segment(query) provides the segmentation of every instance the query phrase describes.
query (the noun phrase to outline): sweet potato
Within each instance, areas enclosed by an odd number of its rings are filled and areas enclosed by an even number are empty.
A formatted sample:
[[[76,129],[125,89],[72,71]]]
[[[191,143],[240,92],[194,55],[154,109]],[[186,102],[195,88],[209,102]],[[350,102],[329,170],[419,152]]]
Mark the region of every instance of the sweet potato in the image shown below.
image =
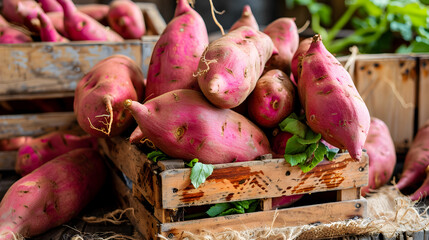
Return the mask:
[[[50,18],[51,22],[58,33],[59,33],[63,36],[68,39],[68,36],[66,31],[64,27],[64,16],[63,12],[49,12],[45,14]]]
[[[273,131],[273,135],[270,138],[270,142],[272,150],[273,154],[272,152],[274,158],[284,158],[286,145],[287,141],[293,136],[291,133],[283,131],[280,131],[278,128]]]
[[[142,11],[137,4],[130,0],[113,0],[110,4],[109,10],[107,14],[107,20],[110,27],[125,39],[139,39],[145,34],[146,30],[145,23]]]
[[[74,217],[93,199],[104,183],[106,175],[106,170],[102,159],[98,152],[93,149],[85,148],[79,148],[64,154],[54,159],[27,175],[15,182],[7,191],[0,203],[0,239],[5,240],[9,240],[16,239],[15,236],[22,236],[26,238],[38,235],[45,232],[50,229],[65,223]]]
[[[63,9],[64,15],[64,27],[68,37],[72,40],[89,40],[108,41],[119,42],[124,40],[120,35],[113,31],[107,28],[99,22],[93,18],[79,11],[71,0],[57,0],[61,5]]]
[[[30,4],[34,6],[34,8],[38,8],[40,6],[33,0],[3,0],[2,3],[2,15],[10,22],[17,24],[24,24],[24,17],[17,12],[19,2],[20,3],[26,2],[28,2],[23,4]]]
[[[265,133],[249,120],[231,109],[221,109],[216,107],[209,103],[201,92],[195,90],[185,89],[179,89],[165,93],[142,104],[138,102],[129,100],[125,101],[126,108],[131,111],[141,130],[144,136],[154,143],[154,145],[170,157],[191,160],[197,157],[200,162],[214,164],[253,160],[262,155],[270,153],[270,146]]]
[[[6,44],[7,42],[8,44],[23,43],[31,42],[33,41],[31,37],[27,34],[18,29],[11,26],[0,26],[0,43]]]
[[[51,160],[65,153],[78,148],[90,148],[97,149],[97,139],[89,135],[82,136],[58,131],[55,131],[35,138],[23,145],[19,148],[15,164],[15,171],[22,176],[24,176]]]
[[[296,91],[294,86],[287,75],[280,70],[270,70],[264,74],[258,81],[253,91],[248,98],[248,112],[251,119],[260,126],[270,128],[276,126],[292,112],[296,103]]]
[[[30,141],[31,141],[32,137],[28,136],[18,136],[20,137],[15,137],[8,139],[1,139],[0,142],[0,151],[15,151],[17,150],[22,146],[26,144]]]
[[[0,27],[4,26],[8,26],[9,24],[9,23],[1,14],[0,17]]]
[[[251,10],[251,6],[246,4],[243,8],[242,14],[240,18],[232,25],[229,31],[235,30],[236,29],[242,26],[248,26],[258,31],[259,30],[259,26]]]
[[[379,188],[389,182],[390,178],[392,177],[393,173],[396,163],[396,153],[394,143],[390,133],[389,129],[385,123],[381,120],[372,116],[368,135],[364,147],[366,150],[369,157],[369,170],[368,177],[369,179],[368,186],[361,188],[361,195],[364,196],[371,191]]]
[[[93,3],[89,4],[84,4],[76,5],[77,9],[81,12],[87,15],[96,20],[102,24],[107,26],[108,25],[107,16],[109,9],[109,5],[100,3]]]
[[[272,209],[276,209],[289,207],[290,206],[301,199],[304,195],[305,194],[296,194],[298,195],[294,195],[277,197],[272,198]]]
[[[20,1],[22,2],[18,2],[16,12],[17,10],[17,14],[21,16],[23,21],[23,25],[29,29],[31,31],[35,33],[38,33],[40,29],[40,23],[38,17],[37,19],[38,14],[42,13],[44,12],[42,8],[36,3],[38,2],[30,1]]]
[[[100,137],[105,137],[116,136],[123,132],[133,121],[131,114],[123,108],[123,101],[127,99],[132,99],[137,101],[141,101],[144,93],[143,81],[144,77],[140,67],[131,59],[124,55],[113,55],[104,59],[91,68],[89,72],[79,82],[75,90],[74,107],[74,111],[78,122],[82,129],[93,136]]]
[[[45,13],[52,12],[63,12],[63,10],[60,4],[55,0],[38,0],[38,1],[41,6],[41,7]]]
[[[269,24],[267,26],[263,31],[265,33],[272,39],[274,45],[278,52],[277,54],[273,54],[266,64],[266,70],[279,69],[289,75],[291,71],[291,67],[290,67],[292,58],[299,45],[299,36],[297,27],[295,23],[295,19],[293,18],[282,17],[275,20]]]
[[[178,0],[173,18],[168,24],[154,47],[147,74],[146,99],[150,99],[172,90],[177,89],[199,89],[197,81],[193,75],[197,68],[201,56],[208,43],[208,33],[204,22],[201,16],[193,9],[189,5],[188,0]]]
[[[411,188],[417,185],[422,184],[410,197],[413,200],[426,197],[429,192],[429,176],[428,172],[429,160],[429,120],[421,127],[420,127],[412,142],[411,146],[406,154],[404,163],[400,179],[396,185],[398,189],[402,190],[407,188]]]
[[[295,82],[298,82],[299,78],[299,75],[301,71],[302,70],[297,68],[300,66],[299,63],[302,59],[303,55],[307,52],[311,44],[312,40],[312,38],[310,37],[302,40],[299,44],[298,48],[295,52],[292,58],[291,63],[291,73],[293,74]]]
[[[267,61],[271,56],[274,50],[274,45],[270,38],[262,32],[253,29],[247,26],[243,26],[239,28],[229,32],[218,39],[210,43],[204,52],[199,62],[197,74],[199,87],[210,102],[220,108],[233,108],[239,106],[250,94],[254,89],[257,81],[263,73],[264,67]]]
[[[369,130],[370,122],[370,115],[365,103],[356,88],[350,75],[333,55],[324,46],[320,35],[315,35],[309,49],[302,59],[301,64],[302,68],[300,78],[297,84],[300,101],[304,109],[306,116],[308,126],[315,132],[321,134],[323,139],[334,146],[341,149],[347,149],[353,159],[360,160],[365,141]]]
[[[69,42],[69,40],[58,33],[50,18],[43,12],[42,12],[38,14],[38,18],[40,22],[40,37],[41,41],[48,42]]]

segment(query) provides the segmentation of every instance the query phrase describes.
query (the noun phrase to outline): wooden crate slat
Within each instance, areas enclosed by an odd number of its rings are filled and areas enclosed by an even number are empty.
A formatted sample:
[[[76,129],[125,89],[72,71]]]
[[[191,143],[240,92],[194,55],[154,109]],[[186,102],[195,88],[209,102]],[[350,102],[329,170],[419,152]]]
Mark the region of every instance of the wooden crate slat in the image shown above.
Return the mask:
[[[133,187],[143,195],[150,204],[154,205],[155,203],[156,191],[154,190],[153,175],[151,164],[152,164],[140,150],[134,145],[120,138],[112,138],[108,139],[99,139],[100,145],[103,151],[117,168],[129,178],[133,183]]]
[[[416,98],[417,78],[416,63],[417,58],[414,56],[400,55],[390,58],[386,58],[382,55],[362,55],[357,58],[355,65],[355,70],[354,79],[357,88],[367,105],[370,112],[371,116],[379,118],[384,121],[389,128],[396,147],[398,151],[403,151],[409,147],[414,134],[414,113],[416,106]]]
[[[17,151],[0,151],[0,170],[3,171],[14,171],[14,168],[16,160],[17,155]]]
[[[330,162],[323,162],[307,173],[303,173],[299,166],[292,167],[282,159],[275,159],[267,160],[215,165],[214,171],[198,189],[194,188],[190,181],[190,175],[191,169],[176,169],[164,171],[160,173],[162,186],[162,204],[163,208],[172,209],[187,206],[202,205],[218,203],[228,201],[237,201],[262,198],[276,197],[284,195],[290,195],[351,188],[355,188],[367,185],[368,179],[367,171],[368,165],[368,158],[366,152],[360,163],[352,159],[349,154],[338,154],[336,158]]]
[[[126,211],[127,216],[130,220],[135,228],[147,239],[157,239],[157,232],[159,232],[159,223],[153,215],[137,200],[132,193],[128,188],[116,174],[112,174],[112,184],[115,190],[116,194],[119,204],[123,209],[130,208],[134,209],[133,212]]]
[[[0,95],[9,95],[18,94],[22,95],[46,92],[61,92],[74,91],[78,82],[96,63],[113,54],[121,54],[131,57],[140,67],[141,63],[141,42],[128,40],[124,42],[112,42],[74,41],[67,43],[49,43],[43,42],[27,44],[6,44],[0,45],[0,55],[9,57],[3,59],[3,63],[0,67],[0,71],[2,75],[0,79]]]
[[[0,139],[4,139],[21,136],[34,136],[41,135],[48,132],[57,130],[62,129],[68,129],[73,127],[77,125],[76,118],[73,112],[52,112],[50,113],[29,114],[11,115],[0,115]]]
[[[164,30],[167,24],[161,15],[155,3],[150,3],[136,2],[136,3],[143,11],[145,23],[148,33],[152,35],[161,35],[161,34]]]
[[[355,200],[329,203],[298,207],[267,211],[210,218],[180,222],[170,223],[165,223],[161,224],[161,235],[171,238],[180,236],[183,231],[188,231],[199,235],[204,230],[215,232],[225,231],[231,229],[238,231],[249,229],[275,227],[273,228],[292,226],[297,226],[316,223],[327,223],[356,218],[366,218],[367,201],[364,199]],[[278,214],[276,218],[274,214]]]
[[[418,89],[419,93],[418,106],[418,128],[422,127],[427,120],[429,120],[429,93],[428,95],[429,89],[429,56],[420,57],[420,64],[419,68],[420,78]]]

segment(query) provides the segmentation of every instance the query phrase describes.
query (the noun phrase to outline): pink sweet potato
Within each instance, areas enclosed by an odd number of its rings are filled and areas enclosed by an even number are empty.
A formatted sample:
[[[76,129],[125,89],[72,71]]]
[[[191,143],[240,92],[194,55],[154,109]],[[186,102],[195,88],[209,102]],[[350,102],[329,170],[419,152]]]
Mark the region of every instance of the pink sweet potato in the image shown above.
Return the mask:
[[[17,24],[24,24],[24,17],[17,12],[18,7],[18,3],[27,2],[29,2],[25,4],[32,4],[36,9],[39,5],[33,0],[3,0],[2,3],[2,15],[10,22]]]
[[[9,24],[9,23],[1,14],[0,17],[0,27],[4,26],[8,26]]]
[[[292,58],[299,45],[299,36],[297,27],[295,23],[295,19],[293,18],[282,17],[275,20],[269,24],[267,26],[263,31],[265,33],[272,39],[274,45],[278,52],[277,54],[273,54],[266,64],[266,70],[275,69],[279,69],[289,75],[291,71],[290,66]]]
[[[309,38],[303,39],[299,44],[298,48],[295,52],[292,58],[291,63],[291,73],[293,74],[295,82],[298,82],[299,78],[299,72],[302,70],[298,69],[299,63],[302,59],[303,55],[307,52],[311,44],[312,40],[312,39],[310,36]]]
[[[364,196],[371,191],[379,188],[389,182],[390,178],[392,177],[393,173],[396,163],[396,153],[394,143],[390,133],[389,129],[385,123],[381,120],[372,116],[368,135],[364,147],[366,150],[369,157],[369,171],[368,175],[369,179],[368,186],[361,188],[361,195]]]
[[[85,40],[108,41],[119,42],[124,40],[120,35],[113,31],[107,28],[99,22],[93,18],[79,11],[71,0],[57,0],[61,5],[63,9],[64,15],[64,27],[70,40],[76,40],[74,41]]]
[[[293,195],[277,197],[272,198],[272,209],[276,209],[289,207],[290,206],[301,199],[304,195],[305,194],[296,194],[298,195]]]
[[[283,131],[278,130],[280,129],[276,129],[273,131],[273,135],[270,138],[270,142],[274,158],[284,158],[286,145],[287,141],[293,136],[291,133]]]
[[[114,0],[110,3],[110,7],[107,16],[108,23],[110,27],[125,39],[139,39],[145,34],[146,30],[144,19],[142,11],[137,4],[130,0]]]
[[[57,31],[59,33],[66,38],[68,38],[67,33],[64,27],[64,16],[63,12],[49,12],[45,14],[49,17],[49,18],[54,27]]]
[[[239,106],[250,94],[254,90],[257,81],[263,73],[264,67],[267,61],[271,56],[274,50],[274,45],[270,38],[262,32],[253,29],[247,26],[243,26],[239,28],[229,32],[218,39],[210,43],[204,52],[199,62],[197,74],[200,88],[209,101],[220,108],[233,108]]]
[[[193,75],[197,68],[201,56],[208,43],[208,33],[204,22],[202,18],[195,10],[191,8],[187,0],[178,0],[173,19],[167,25],[156,44],[154,48],[148,69],[146,91],[146,99],[150,99],[172,90],[179,89],[193,89],[198,90],[198,83],[195,76]]]
[[[52,12],[63,12],[63,10],[60,4],[55,0],[38,0],[38,1],[41,6],[41,7],[45,13]]]
[[[0,151],[15,151],[17,150],[22,146],[26,144],[30,141],[31,141],[32,137],[28,136],[18,136],[20,137],[15,137],[8,139],[1,139],[0,142]]]
[[[262,155],[270,153],[270,146],[267,138],[263,131],[249,120],[231,109],[221,109],[214,106],[207,101],[202,93],[196,90],[184,89],[179,89],[168,92],[141,104],[135,101],[127,100],[125,103],[126,107],[131,111],[141,130],[144,136],[154,143],[156,147],[171,157],[187,160],[198,158],[200,162],[212,164],[227,163],[237,161],[246,161],[253,160]]]
[[[104,183],[106,175],[106,170],[102,158],[95,149],[79,148],[64,154],[52,160],[14,183],[7,191],[0,203],[0,239],[5,240],[12,240],[19,236],[29,238],[45,232],[50,229],[65,223],[78,215],[81,210],[93,199]]]
[[[243,8],[242,14],[240,18],[232,25],[229,31],[235,30],[236,29],[242,26],[248,26],[258,31],[259,30],[259,26],[251,10],[251,9],[250,5],[245,5]]]
[[[400,179],[396,185],[398,189],[402,190],[408,188],[412,188],[417,185],[422,184],[410,197],[412,200],[416,200],[420,198],[424,198],[428,195],[429,191],[429,176],[428,172],[429,160],[429,120],[421,127],[420,127],[416,135],[413,140],[411,145],[406,155],[402,172]]]
[[[25,43],[31,42],[33,41],[31,37],[27,34],[18,29],[11,26],[0,26],[0,43],[5,44]]]
[[[38,17],[37,19],[38,14],[42,13],[44,12],[42,8],[34,1],[22,1],[17,3],[17,14],[21,16],[22,17],[24,26],[28,28],[29,30],[33,32],[38,33],[40,29],[40,23]]]
[[[87,15],[96,20],[102,24],[107,26],[108,25],[107,16],[109,9],[109,5],[100,3],[92,3],[90,4],[81,4],[76,6],[79,11]]]
[[[370,115],[365,103],[356,88],[350,75],[333,55],[325,48],[319,35],[315,35],[309,49],[301,61],[302,70],[298,83],[298,90],[300,101],[305,111],[308,126],[315,132],[320,133],[327,142],[340,149],[347,149],[353,159],[360,160],[370,125]]]
[[[97,139],[89,135],[80,136],[74,134],[57,131],[55,131],[35,138],[23,145],[19,148],[15,164],[15,171],[22,176],[24,176],[51,160],[65,153],[78,148],[90,148],[97,149]]]
[[[144,77],[140,67],[131,59],[124,55],[112,55],[97,63],[79,82],[75,90],[74,107],[74,111],[78,122],[82,129],[93,136],[100,137],[107,137],[116,136],[122,133],[133,121],[131,114],[124,109],[123,101],[129,99],[141,101],[143,97],[144,91],[143,81]]]
[[[38,18],[40,22],[40,37],[41,41],[46,42],[68,42],[69,40],[58,33],[50,18],[43,12],[42,12],[38,14]]]
[[[275,127],[293,111],[296,103],[296,91],[294,86],[287,75],[280,70],[271,70],[262,75],[262,76],[258,81],[255,88],[248,98],[248,110],[249,116],[257,125],[268,128]]]

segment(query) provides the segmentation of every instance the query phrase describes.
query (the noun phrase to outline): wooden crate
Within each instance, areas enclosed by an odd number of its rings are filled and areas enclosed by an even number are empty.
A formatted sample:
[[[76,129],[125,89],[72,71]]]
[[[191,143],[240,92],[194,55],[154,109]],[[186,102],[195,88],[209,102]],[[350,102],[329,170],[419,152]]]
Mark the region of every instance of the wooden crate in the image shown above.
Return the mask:
[[[139,65],[146,76],[153,48],[166,25],[155,4],[151,3],[137,3],[142,10],[145,19],[147,34],[140,40],[126,40],[122,42],[76,41],[65,43],[56,43],[40,42],[20,44],[0,44],[0,54],[3,58],[3,63],[0,67],[0,105],[12,101],[23,101],[39,99],[54,99],[73,98],[76,85],[82,78],[96,63],[113,54],[122,54],[131,58]],[[8,139],[21,136],[37,136],[54,130],[72,128],[78,126],[73,112],[68,109],[60,112],[32,112],[23,114],[19,113],[14,114],[0,115],[0,139]],[[13,168],[16,151],[0,151],[0,170],[12,170]]]
[[[109,56],[115,54],[123,54],[133,59],[142,69],[146,75],[147,69],[153,47],[166,25],[158,11],[155,4],[145,3],[139,3],[145,17],[145,22],[149,33],[154,35],[144,35],[141,40],[127,40],[120,42],[78,41],[73,41],[66,43],[54,43],[40,42],[20,44],[0,44],[0,55],[3,56],[3,63],[0,67],[0,100],[5,100],[29,98],[40,98],[72,96],[78,82],[96,63]]]
[[[415,126],[418,105],[419,73],[418,64],[419,58],[417,55],[397,54],[363,54],[357,56],[352,67],[351,74],[357,88],[368,108],[371,116],[376,117],[384,121],[389,128],[391,134],[398,152],[405,152],[409,147],[416,131]],[[345,64],[349,56],[339,58],[340,62]]]
[[[366,218],[367,201],[360,197],[360,188],[368,183],[368,157],[366,153],[360,162],[355,161],[346,153],[340,154],[332,161],[325,161],[309,172],[304,174],[298,167],[292,167],[282,159],[268,159],[238,163],[221,164],[215,165],[213,172],[199,188],[195,189],[190,181],[191,168],[185,168],[183,160],[168,160],[155,163],[147,159],[144,153],[136,146],[121,138],[110,139],[100,139],[101,150],[110,161],[112,176],[114,184],[121,207],[126,208],[134,208],[134,213],[128,215],[135,228],[147,239],[157,239],[158,234],[170,239],[179,238],[183,231],[187,231],[197,234],[204,230],[209,230],[213,232],[220,232],[227,229],[240,230],[262,227],[273,227],[296,226],[315,223],[325,223],[355,218]],[[239,201],[259,198],[262,203],[258,212],[192,220],[184,220],[183,213],[194,207],[202,207],[217,203]],[[334,201],[277,210],[272,210],[272,198],[286,195],[328,193],[334,193]],[[276,213],[276,221],[272,222]]]

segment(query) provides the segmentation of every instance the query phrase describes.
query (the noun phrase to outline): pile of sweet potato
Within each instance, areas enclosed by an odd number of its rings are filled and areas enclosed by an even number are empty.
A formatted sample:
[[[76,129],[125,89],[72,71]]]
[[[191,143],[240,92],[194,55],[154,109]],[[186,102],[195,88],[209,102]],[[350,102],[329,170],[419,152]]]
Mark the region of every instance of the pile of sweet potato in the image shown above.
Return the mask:
[[[144,17],[141,9],[136,3],[130,0],[116,0],[112,1],[108,4],[97,4],[75,5],[72,0],[5,0],[1,11],[0,20],[0,43],[23,43],[36,41],[49,42],[90,41],[124,41],[124,39],[140,39],[146,32],[146,27]]]
[[[280,122],[291,114],[304,115],[306,124],[315,132],[320,134],[326,145],[348,151],[356,161],[360,160],[365,149],[370,157],[369,188],[363,194],[384,184],[391,178],[396,161],[394,146],[388,129],[382,121],[371,117],[349,74],[333,55],[326,49],[320,35],[301,41],[293,18],[278,18],[261,31],[248,5],[244,7],[242,15],[228,32],[210,43],[203,18],[189,4],[187,0],[178,0],[174,16],[167,26],[154,47],[146,77],[130,57],[119,55],[112,55],[98,63],[85,75],[76,88],[74,99],[74,111],[80,126],[87,136],[53,135],[31,140],[20,147],[17,163],[17,171],[25,176],[12,186],[0,204],[0,237],[13,240],[13,234],[30,237],[63,223],[75,215],[93,196],[104,180],[104,172],[94,139],[120,136],[128,138],[133,143],[148,140],[157,148],[170,157],[189,161],[196,158],[202,163],[215,164],[254,160],[267,153],[281,158],[291,134],[283,132],[273,135]],[[40,28],[56,29],[43,14],[46,9],[63,9],[65,34],[58,35],[59,30],[49,38],[54,40],[66,37],[71,40],[105,40],[140,37],[141,24],[136,24],[136,30],[127,31],[123,26],[133,26],[133,18],[119,18],[132,3],[127,0],[115,0],[106,11],[109,24],[117,31],[107,30],[77,8],[70,0],[40,1],[39,7],[28,8],[32,1],[4,1],[3,11],[10,9],[9,14],[18,9],[21,15],[5,16],[8,20],[27,24],[37,18],[41,22]],[[274,199],[277,208],[298,200],[300,196]],[[131,17],[138,13],[130,9],[128,13]],[[27,192],[33,193],[38,198],[29,198]],[[79,195],[81,200],[66,196]],[[39,221],[31,221],[36,216]]]

